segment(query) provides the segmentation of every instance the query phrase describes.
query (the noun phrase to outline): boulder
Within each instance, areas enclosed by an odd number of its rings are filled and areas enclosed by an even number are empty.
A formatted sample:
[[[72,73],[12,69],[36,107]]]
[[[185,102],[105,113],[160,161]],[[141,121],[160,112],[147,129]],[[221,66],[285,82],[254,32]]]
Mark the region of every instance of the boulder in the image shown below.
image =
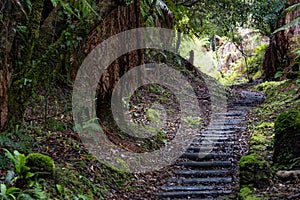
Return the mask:
[[[280,114],[277,118],[275,122],[274,150],[273,160],[276,165],[286,168],[296,169],[300,169],[300,112],[295,110],[290,110]]]

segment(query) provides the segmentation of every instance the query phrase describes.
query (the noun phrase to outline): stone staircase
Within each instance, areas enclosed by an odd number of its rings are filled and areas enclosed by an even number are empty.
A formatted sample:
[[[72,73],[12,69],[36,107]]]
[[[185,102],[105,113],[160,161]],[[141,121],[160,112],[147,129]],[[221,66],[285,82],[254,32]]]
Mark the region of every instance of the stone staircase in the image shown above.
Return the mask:
[[[238,174],[238,162],[240,158],[240,153],[241,148],[247,148],[241,142],[241,138],[246,129],[245,122],[246,116],[250,109],[256,106],[263,101],[264,96],[258,93],[247,91],[239,91],[238,98],[232,99],[228,105],[227,112],[221,113],[215,113],[210,117],[217,119],[219,118],[223,120],[214,120],[213,124],[207,128],[200,134],[195,136],[194,140],[187,150],[175,164],[173,172],[174,176],[165,182],[167,183],[160,188],[160,192],[156,194],[156,199],[196,199],[201,200],[238,199],[237,194],[239,185]]]

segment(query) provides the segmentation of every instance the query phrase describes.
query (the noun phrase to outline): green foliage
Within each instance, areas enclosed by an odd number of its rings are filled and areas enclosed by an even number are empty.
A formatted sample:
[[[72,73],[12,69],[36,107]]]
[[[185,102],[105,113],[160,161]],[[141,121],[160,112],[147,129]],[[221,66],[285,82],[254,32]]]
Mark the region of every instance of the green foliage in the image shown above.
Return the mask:
[[[19,194],[21,190],[20,188],[12,187],[8,187],[4,184],[1,184],[0,187],[0,198],[3,200],[13,200],[17,199],[17,195]]]
[[[255,89],[266,93],[268,91],[271,89],[276,88],[276,86],[278,86],[285,82],[285,81],[278,82],[274,81],[267,82],[267,81],[262,83],[258,85],[257,85],[254,87]]]
[[[247,59],[248,67],[247,65],[246,71],[248,79],[249,79],[260,78],[254,75],[259,74],[261,74],[263,61],[264,59],[264,55],[266,50],[268,46],[269,45],[263,44],[255,48],[254,53],[254,55],[248,58]]]
[[[275,30],[273,33],[274,34],[280,31],[286,30],[290,28],[299,24],[300,22],[300,18],[299,14],[296,18],[289,23]],[[283,15],[284,15],[289,12],[295,11],[296,10],[300,10],[300,3],[296,3],[296,4],[290,6],[284,10]]]
[[[25,155],[20,153],[16,150],[13,151],[13,154],[9,151],[6,149],[4,149],[5,153],[5,154],[10,160],[13,164],[15,169],[15,171],[17,174],[19,179],[28,179],[32,178],[35,174],[30,172],[30,168],[27,166],[26,165],[26,157]]]
[[[24,186],[24,188],[20,188],[15,186],[20,177],[18,176],[16,177],[14,171],[9,170],[5,178],[4,183],[0,183],[0,195],[1,199],[6,200],[16,200],[16,199],[20,200],[24,199],[25,200],[47,200],[48,198],[48,194],[44,191],[43,191],[40,186],[36,181],[33,185],[27,186],[29,187]]]
[[[71,0],[67,2],[63,0],[51,0],[52,3],[55,8],[58,4],[65,10],[66,14],[75,16],[79,19],[85,18],[88,14],[92,13],[96,15],[98,15],[94,9],[93,10],[92,3],[94,3],[94,1],[90,0]]]
[[[290,110],[280,114],[277,118],[275,124],[275,134],[285,133],[288,129],[290,131],[292,130],[299,131],[300,129],[300,112],[295,110]]]
[[[261,200],[262,198],[252,196],[253,191],[252,191],[253,189],[247,186],[243,187],[242,187],[240,191],[239,196],[241,200]]]
[[[280,18],[281,11],[284,5],[287,1],[285,0],[253,0],[248,2],[249,4],[251,16],[250,21],[251,21],[250,26],[254,28],[259,30],[263,35],[270,36],[275,29]]]
[[[283,73],[282,71],[277,71],[274,76],[275,79],[277,79],[281,77],[282,77]]]

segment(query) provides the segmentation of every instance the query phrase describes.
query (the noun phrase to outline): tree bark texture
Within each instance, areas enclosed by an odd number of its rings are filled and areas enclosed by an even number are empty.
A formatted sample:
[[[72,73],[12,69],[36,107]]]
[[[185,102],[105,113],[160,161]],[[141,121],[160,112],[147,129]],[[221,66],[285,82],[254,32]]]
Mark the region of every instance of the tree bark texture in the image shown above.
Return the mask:
[[[300,30],[300,24],[292,27],[286,30],[277,32],[270,38],[270,42],[269,46],[266,51],[264,60],[263,65],[264,73],[264,77],[266,80],[270,80],[274,78],[275,73],[278,71],[285,71],[286,68],[290,66],[291,62],[290,48],[291,46],[291,38],[299,34]],[[277,28],[279,28],[289,23],[296,18],[300,13],[297,9],[294,11],[286,13],[284,17],[280,19],[278,23]],[[282,13],[286,8],[299,2],[298,0],[292,0],[287,2],[282,10]]]

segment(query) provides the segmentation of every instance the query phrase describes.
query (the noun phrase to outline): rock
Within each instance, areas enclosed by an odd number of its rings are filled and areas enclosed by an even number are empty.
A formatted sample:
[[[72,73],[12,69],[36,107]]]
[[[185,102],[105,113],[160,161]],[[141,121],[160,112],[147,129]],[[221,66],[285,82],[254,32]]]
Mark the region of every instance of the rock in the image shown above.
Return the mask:
[[[280,170],[276,172],[276,176],[280,179],[284,181],[286,181],[299,180],[300,178],[300,170],[289,170],[291,171],[284,170]]]
[[[254,154],[247,155],[242,157],[240,161],[240,179],[241,185],[252,185],[255,187],[260,188],[264,188],[268,186],[269,182],[268,177],[270,177],[271,171],[270,167],[268,162],[264,160],[257,154],[253,153]]]
[[[291,167],[294,169],[300,168],[300,161],[299,163],[300,153],[300,112],[295,110],[290,110],[280,114],[277,118],[275,125],[274,149],[273,159],[275,165],[282,165],[287,167]],[[298,160],[298,162],[294,161]]]

